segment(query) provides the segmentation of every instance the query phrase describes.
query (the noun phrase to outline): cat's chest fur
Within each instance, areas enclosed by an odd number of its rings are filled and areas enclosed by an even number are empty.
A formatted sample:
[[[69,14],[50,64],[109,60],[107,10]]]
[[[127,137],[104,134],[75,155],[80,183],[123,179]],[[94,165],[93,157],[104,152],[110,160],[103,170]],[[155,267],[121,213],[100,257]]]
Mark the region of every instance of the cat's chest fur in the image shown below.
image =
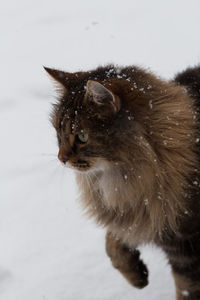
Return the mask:
[[[156,234],[151,225],[151,222],[147,207],[148,203],[147,202],[148,200],[141,185],[136,182],[134,176],[115,167],[116,168],[108,168],[100,172],[93,172],[86,174],[78,174],[77,179],[80,189],[82,201],[90,216],[95,217],[98,222],[104,226],[119,238],[130,245],[134,245],[146,242],[149,242],[153,240]]]

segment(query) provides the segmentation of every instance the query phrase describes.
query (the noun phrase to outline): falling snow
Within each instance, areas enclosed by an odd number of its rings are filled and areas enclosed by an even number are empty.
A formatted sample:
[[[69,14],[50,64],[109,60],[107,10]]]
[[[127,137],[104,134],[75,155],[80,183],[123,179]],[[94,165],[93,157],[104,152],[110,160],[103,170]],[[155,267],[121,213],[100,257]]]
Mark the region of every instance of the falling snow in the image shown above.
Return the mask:
[[[182,295],[188,297],[189,296],[189,292],[186,290],[182,290],[181,293]]]
[[[163,140],[163,143],[166,147],[168,144],[169,143],[165,140]]]
[[[141,247],[142,257],[147,264],[150,272],[149,285],[144,289],[138,290],[129,285],[112,266],[105,252],[105,229],[99,228],[85,217],[76,200],[78,195],[73,172],[62,168],[57,161],[57,148],[55,134],[48,121],[48,116],[55,93],[49,78],[42,69],[42,64],[71,72],[88,69],[110,62],[127,65],[136,64],[146,67],[150,66],[156,73],[167,79],[190,64],[194,65],[199,61],[200,45],[196,39],[200,25],[199,11],[200,5],[199,1],[182,0],[180,13],[180,2],[172,0],[164,1],[154,0],[149,3],[134,0],[125,2],[111,0],[93,1],[87,0],[78,2],[74,1],[20,1],[2,1],[1,6],[1,95],[0,100],[1,144],[0,235],[1,243],[0,274],[1,281],[0,300],[77,300],[125,299],[130,300],[168,300],[175,299],[175,289],[169,266],[164,255],[157,248]],[[130,93],[138,92],[139,83],[130,84]],[[188,46],[184,32],[189,32],[193,46]],[[143,178],[134,170],[140,185],[144,185]],[[121,69],[117,68],[116,73],[124,79]],[[150,101],[148,109],[154,109],[154,104]],[[137,71],[131,66],[130,71],[135,75]],[[146,83],[145,91],[153,89]],[[135,230],[136,225],[127,231]],[[177,41],[177,32],[181,33]],[[175,25],[171,20],[178,20]],[[112,68],[108,77],[113,74]],[[156,131],[149,133],[157,135]]]
[[[151,109],[153,108],[152,100],[150,100],[149,103],[150,110]]]

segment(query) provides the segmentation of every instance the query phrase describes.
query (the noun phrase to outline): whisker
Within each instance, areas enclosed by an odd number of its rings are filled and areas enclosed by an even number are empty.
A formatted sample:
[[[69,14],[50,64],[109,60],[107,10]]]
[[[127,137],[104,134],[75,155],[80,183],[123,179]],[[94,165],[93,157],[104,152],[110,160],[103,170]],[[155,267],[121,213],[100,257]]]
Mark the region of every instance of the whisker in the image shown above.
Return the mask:
[[[94,176],[97,182],[98,184],[99,182],[99,178],[96,174],[95,171],[91,171],[92,176]]]
[[[62,169],[60,172],[60,178],[59,182],[60,180],[59,187],[60,187],[59,190],[60,199],[62,200],[63,198],[64,193],[65,195],[64,186],[64,177],[66,166],[65,168],[62,164],[61,166],[61,170]]]
[[[57,154],[53,153],[37,153],[35,154],[30,154],[30,156],[50,156],[57,157]],[[29,156],[29,155],[28,154],[28,156]]]
[[[57,158],[57,154],[52,154],[42,153],[41,156],[52,156]]]
[[[60,171],[60,165],[59,165],[57,160],[56,159],[52,159],[54,160],[51,160],[51,162],[55,162],[56,160],[56,165],[55,163],[54,168],[50,174],[48,172],[48,176],[49,178],[48,182],[50,185],[53,181],[55,184],[56,179],[57,181],[56,176],[57,178]]]
[[[89,172],[86,177],[87,179],[89,190],[89,192],[92,198],[93,195],[92,190],[93,183],[92,178],[91,179]]]
[[[52,158],[54,159],[46,160],[44,162],[44,160],[37,162],[37,166],[38,164],[42,165],[45,164],[45,165],[49,163],[52,163],[50,164],[54,163],[58,164],[58,162],[57,158]]]

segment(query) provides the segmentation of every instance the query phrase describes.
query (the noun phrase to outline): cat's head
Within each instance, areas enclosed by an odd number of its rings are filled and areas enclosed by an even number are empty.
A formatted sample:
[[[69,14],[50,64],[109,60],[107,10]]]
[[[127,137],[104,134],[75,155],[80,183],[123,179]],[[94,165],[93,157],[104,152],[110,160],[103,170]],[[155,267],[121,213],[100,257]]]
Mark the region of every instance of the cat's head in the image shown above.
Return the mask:
[[[88,72],[66,73],[66,72],[45,68],[46,70],[58,84],[60,88],[60,96],[57,103],[54,107],[52,115],[52,123],[56,130],[57,134],[59,150],[58,155],[59,160],[68,166],[80,171],[87,171],[104,167],[108,163],[118,164],[121,160],[126,159],[131,137],[132,124],[134,117],[128,103],[123,98],[126,96],[124,90],[131,92],[133,90],[125,88],[131,84],[127,78],[123,80],[119,74],[119,69],[110,68],[100,68],[96,70]]]

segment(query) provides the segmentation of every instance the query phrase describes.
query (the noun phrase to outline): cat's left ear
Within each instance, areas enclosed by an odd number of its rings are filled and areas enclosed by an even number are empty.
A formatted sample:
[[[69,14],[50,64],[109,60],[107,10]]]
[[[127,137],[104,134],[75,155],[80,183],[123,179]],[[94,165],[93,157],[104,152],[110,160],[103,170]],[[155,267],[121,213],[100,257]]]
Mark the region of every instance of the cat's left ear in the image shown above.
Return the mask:
[[[90,80],[88,80],[86,88],[87,94],[88,95],[90,96],[91,101],[94,101],[97,105],[101,106],[106,105],[110,105],[115,113],[119,111],[121,107],[121,102],[119,97],[113,93],[110,89],[105,87],[105,86],[100,83],[96,81]]]
[[[55,81],[61,88],[68,89],[72,83],[74,75],[73,73],[69,73],[62,71],[54,69],[48,68],[49,67],[44,67],[44,68],[46,71]]]

